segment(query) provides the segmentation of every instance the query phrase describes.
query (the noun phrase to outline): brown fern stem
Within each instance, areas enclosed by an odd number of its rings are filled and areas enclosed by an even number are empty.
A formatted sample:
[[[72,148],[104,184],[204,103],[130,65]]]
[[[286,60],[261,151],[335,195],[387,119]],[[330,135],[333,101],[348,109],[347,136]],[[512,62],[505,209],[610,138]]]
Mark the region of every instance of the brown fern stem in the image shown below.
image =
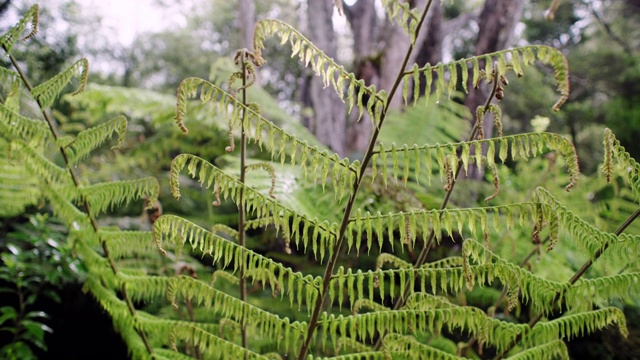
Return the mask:
[[[382,126],[386,117],[389,105],[397,91],[402,80],[405,69],[415,46],[411,43],[406,53],[401,67],[387,98],[387,102],[381,113],[379,121],[372,134],[366,151],[361,164],[360,172],[354,183],[342,218],[333,253],[327,263],[322,280],[322,286],[316,299],[312,314],[307,327],[307,333],[304,341],[300,349],[297,359],[303,360],[308,352],[313,336],[318,325],[318,321],[323,307],[326,295],[335,266],[339,257],[344,238],[354,204],[364,175],[374,153],[374,149]],[[429,0],[425,6],[416,28],[416,38],[422,26],[433,0]]]
[[[607,249],[609,245],[606,242],[602,247],[597,250],[592,258],[586,261],[583,265],[568,281],[569,285],[574,285],[598,259]],[[631,215],[618,227],[614,233],[617,236],[621,235],[628,226],[640,216],[640,207]],[[504,358],[522,339],[522,335],[520,333],[509,346],[502,352],[496,356],[494,360],[499,360]],[[528,325],[531,329],[543,318],[543,314],[540,312],[529,321]],[[560,299],[562,294],[561,292],[557,292],[551,303],[552,308]]]
[[[41,100],[35,99],[48,126],[55,140],[58,140],[59,136],[56,125],[54,121],[46,110]],[[19,74],[26,88],[31,92],[33,88],[26,75],[13,55],[8,52],[6,47],[3,44],[3,49],[9,56],[11,63]],[[60,146],[59,150],[63,157],[64,162],[69,172],[75,187],[79,189],[80,182],[77,174],[74,169],[70,164],[69,158],[65,148]],[[105,257],[108,261],[111,270],[114,275],[119,274],[115,263],[111,257],[106,242],[100,239],[100,243]],[[128,294],[124,285],[119,289],[126,303],[129,312],[132,317],[136,318],[136,311],[132,301]],[[97,234],[99,230],[99,226],[93,216],[91,216],[90,207],[87,200],[83,199],[82,204],[89,219],[94,232]],[[135,330],[138,334],[143,342],[149,354],[153,353],[152,348],[148,341],[144,332],[136,327]]]
[[[241,99],[243,106],[241,126],[240,145],[240,182],[244,185],[246,177],[246,138],[244,124],[246,118],[247,96],[246,92],[247,84],[247,67],[246,63],[245,48],[240,55],[241,59],[242,83]],[[239,200],[237,204],[239,214],[238,217],[238,243],[242,250],[241,262],[245,259],[244,251],[245,245],[245,230],[246,215],[244,205],[244,187],[242,187],[239,196]],[[240,300],[246,303],[247,292],[245,274],[245,268],[246,264],[242,263],[239,269],[239,280]],[[242,344],[243,348],[248,349],[248,343],[246,322],[244,308],[241,317],[241,330]],[[248,353],[245,352],[245,360],[248,358]]]

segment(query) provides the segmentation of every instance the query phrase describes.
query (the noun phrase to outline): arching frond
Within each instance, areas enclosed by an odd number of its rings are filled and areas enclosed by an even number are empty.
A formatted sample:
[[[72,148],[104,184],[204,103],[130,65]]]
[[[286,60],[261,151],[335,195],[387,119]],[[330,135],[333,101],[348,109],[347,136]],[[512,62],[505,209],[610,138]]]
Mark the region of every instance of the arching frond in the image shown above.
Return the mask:
[[[551,321],[538,323],[528,335],[524,337],[523,342],[525,344],[531,345],[549,342],[558,339],[570,340],[582,336],[587,335],[607,327],[613,324],[617,324],[621,334],[626,338],[629,333],[626,324],[626,320],[623,312],[619,308],[613,307],[604,308],[592,311],[568,315],[555,319]]]
[[[390,20],[395,21],[410,37],[411,43],[415,43],[417,35],[417,27],[420,17],[420,9],[416,8],[411,9],[411,3],[401,0],[382,0],[382,4],[386,13]]]
[[[609,182],[609,180],[613,172],[613,166],[612,162],[614,157],[619,165],[625,169],[622,172],[625,176],[635,197],[636,202],[640,202],[640,166],[620,144],[620,143],[609,129],[605,129],[605,138],[604,142],[605,156],[603,167],[603,171]]]
[[[174,342],[181,340],[193,345],[199,349],[205,358],[210,359],[259,359],[268,360],[268,358],[221,338],[196,326],[192,323],[185,322],[181,322],[175,324],[172,328],[171,333],[171,337]]]
[[[128,350],[132,359],[148,359],[148,353],[140,338],[140,336],[136,331],[136,319],[130,316],[129,311],[125,302],[119,299],[113,291],[108,289],[101,285],[100,280],[93,276],[89,276],[84,282],[83,289],[91,293],[104,310],[110,315],[116,330],[121,336],[127,345]]]
[[[406,351],[413,355],[413,359],[436,360],[462,360],[466,358],[460,357],[443,351],[428,345],[423,344],[418,341],[412,336],[396,334],[391,333],[385,336],[383,343],[385,349],[392,351]]]
[[[20,97],[23,84],[22,80],[17,72],[10,70],[6,68],[2,67],[0,70],[0,91],[6,87],[6,94],[4,97],[4,106],[13,111],[18,112],[20,108]]]
[[[466,226],[473,235],[478,230],[487,235],[491,232],[491,228],[498,233],[504,230],[503,226],[508,230],[513,228],[517,222],[522,227],[530,218],[534,224],[538,210],[538,203],[524,203],[487,207],[462,209],[426,210],[414,210],[407,212],[391,213],[384,215],[380,213],[373,215],[368,212],[364,213],[358,208],[355,212],[355,216],[351,218],[345,234],[349,251],[355,243],[356,250],[360,249],[362,237],[367,240],[367,249],[371,251],[373,238],[377,238],[379,249],[382,249],[384,239],[389,239],[393,248],[394,231],[398,231],[400,235],[399,241],[412,244],[420,234],[425,242],[431,231],[435,232],[436,237],[439,241],[444,231],[451,237],[455,231],[461,234]],[[543,210],[543,219],[555,226],[550,226],[552,239],[557,239],[558,235],[557,217],[549,208]],[[393,260],[385,256],[382,261]]]
[[[87,59],[84,58],[79,60],[63,72],[58,74],[52,78],[32,89],[31,93],[42,105],[42,107],[46,107],[50,106],[63,89],[71,80],[75,76],[80,76],[78,89],[73,94],[78,94],[84,90],[88,78],[89,64]]]
[[[79,187],[79,192],[82,198],[86,200],[90,207],[90,215],[95,216],[110,209],[121,206],[135,200],[144,199],[148,199],[148,204],[155,204],[157,200],[159,192],[159,185],[158,180],[152,177],[143,178],[134,180],[115,181],[90,185],[85,187],[83,186]]]
[[[639,298],[637,289],[640,289],[640,273],[625,273],[589,279],[579,279],[575,286],[577,297],[583,296],[584,298],[596,300],[601,299],[613,300],[618,298],[631,300]]]
[[[311,65],[317,76],[322,77],[325,87],[332,86],[341,100],[348,103],[348,114],[357,105],[360,116],[364,113],[365,108],[374,126],[378,121],[383,109],[386,105],[387,97],[385,90],[377,92],[375,85],[366,86],[364,80],[358,78],[352,73],[346,71],[343,66],[338,64],[293,27],[283,22],[276,20],[267,19],[259,21],[256,25],[254,33],[254,51],[256,63],[260,67],[264,62],[261,53],[264,48],[264,40],[274,35],[280,37],[281,43],[290,42],[292,49],[292,57],[298,56],[305,66]],[[364,93],[368,94],[369,99],[365,105],[363,99]],[[345,79],[350,85],[345,86]]]
[[[444,329],[451,331],[459,330],[468,332],[482,339],[484,343],[495,346],[499,351],[505,349],[517,336],[526,334],[529,330],[527,325],[509,323],[491,318],[476,307],[456,307],[428,310],[397,310],[382,311],[346,316],[323,313],[319,322],[321,328],[318,335],[324,338],[329,337],[335,341],[339,338],[350,337],[360,340],[373,339],[377,334],[381,336],[392,333],[405,334],[415,332],[426,332],[439,333]]]
[[[306,141],[299,140],[263,117],[252,107],[246,106],[232,95],[215,85],[203,79],[193,77],[183,80],[178,88],[176,114],[175,120],[183,131],[188,131],[183,121],[187,111],[187,99],[197,97],[204,102],[214,102],[218,104],[218,112],[226,118],[232,127],[238,127],[243,118],[241,114],[245,114],[243,126],[247,137],[260,145],[265,145],[272,158],[279,158],[281,163],[284,163],[288,155],[291,165],[302,167],[306,179],[307,175],[307,167],[311,168],[314,182],[319,180],[323,187],[330,176],[338,194],[349,191],[359,169],[358,163],[350,164],[347,158],[340,159],[337,154],[331,154],[327,151],[321,151],[316,147],[309,146]]]
[[[317,296],[317,291],[319,278],[315,279],[309,275],[305,277],[302,273],[294,271],[290,268],[236,244],[210,232],[188,221],[172,215],[163,215],[155,221],[153,231],[154,241],[163,252],[162,246],[165,242],[174,241],[180,244],[188,243],[195,249],[212,256],[213,262],[225,267],[230,266],[234,272],[243,267],[246,273],[258,269],[268,269],[275,277],[281,290],[281,297],[287,292],[292,305],[296,297],[299,308],[304,300],[304,304],[311,307]],[[275,288],[275,284],[268,284]]]
[[[569,173],[570,183],[566,186],[567,191],[577,183],[580,170],[577,156],[573,144],[567,139],[557,134],[549,133],[529,133],[465,142],[417,146],[415,143],[412,147],[406,144],[397,149],[395,143],[388,146],[381,144],[374,154],[372,159],[374,175],[375,176],[378,158],[380,160],[384,178],[386,178],[387,167],[393,164],[393,176],[399,179],[400,171],[400,161],[404,167],[415,167],[415,177],[419,177],[420,169],[420,159],[427,159],[425,171],[429,174],[433,171],[431,164],[431,151],[436,151],[437,168],[442,178],[446,173],[446,165],[448,160],[452,169],[456,168],[460,160],[463,164],[463,170],[467,171],[469,162],[475,160],[476,165],[482,163],[482,147],[485,143],[487,147],[486,161],[488,166],[494,166],[496,154],[503,163],[510,157],[514,162],[520,157],[525,160],[543,154],[545,150],[556,151],[562,155]],[[475,158],[471,158],[471,148],[475,149]],[[459,161],[456,155],[461,154]],[[405,184],[408,176],[404,176]],[[387,162],[389,156],[391,163]]]
[[[53,185],[59,185],[71,188],[73,183],[67,170],[58,166],[49,160],[22,141],[12,141],[10,146],[12,156],[20,157],[19,158],[29,171]]]
[[[138,277],[124,277],[123,280],[132,298],[138,301],[153,301],[159,297],[167,297],[174,307],[178,307],[178,297],[190,300],[192,304],[210,309],[224,318],[229,318],[245,326],[257,329],[262,336],[273,339],[282,339],[277,342],[280,349],[287,351],[298,343],[306,328],[306,323],[294,322],[290,323],[288,318],[282,318],[226,294],[194,278],[185,276],[169,277],[155,277],[142,276]]]
[[[492,80],[505,75],[508,71],[512,71],[519,76],[523,75],[522,67],[534,64],[536,60],[553,67],[557,90],[560,94],[560,98],[551,108],[557,112],[567,99],[570,91],[568,60],[560,50],[543,45],[530,45],[522,47],[514,48],[458,60],[447,64],[427,65],[421,68],[416,65],[403,76],[404,88],[403,93],[405,102],[407,102],[409,84],[413,82],[414,87],[420,87],[420,75],[424,75],[427,83],[423,85],[428,89],[432,88],[434,71],[438,76],[435,86],[436,95],[439,99],[442,92],[446,90],[450,95],[456,89],[457,79],[461,78],[465,92],[467,89],[466,85],[470,65],[473,73],[472,84],[477,84],[483,77]],[[484,69],[480,69],[480,62],[485,62]],[[430,91],[426,92],[427,102]],[[445,77],[445,71],[449,72],[449,76]],[[444,83],[448,77],[449,84]],[[461,71],[458,76],[458,67]]]
[[[82,160],[93,150],[102,145],[106,140],[110,140],[116,132],[118,136],[118,142],[112,149],[120,148],[124,143],[127,126],[127,119],[123,116],[119,116],[102,124],[80,132],[68,147],[70,164],[74,164]]]
[[[635,260],[636,253],[629,252],[630,249],[640,249],[640,236],[636,235],[623,233],[618,236],[614,234],[602,231],[596,228],[570,211],[546,190],[540,187],[536,189],[536,196],[540,202],[549,206],[554,212],[558,214],[560,224],[569,232],[572,238],[577,245],[584,249],[588,256],[593,257],[599,249],[603,249],[606,245],[605,257],[612,256],[616,256],[618,260]]]
[[[17,113],[8,108],[4,104],[0,104],[0,130],[4,137],[13,140],[22,140],[27,141],[32,140],[36,142],[45,142],[49,136],[50,132],[45,122],[28,118]]]
[[[278,229],[282,229],[298,246],[300,239],[306,249],[310,242],[314,256],[319,254],[322,261],[326,251],[332,254],[337,223],[320,222],[316,219],[311,219],[304,214],[300,214],[286,207],[276,200],[242,183],[237,179],[229,175],[210,163],[196,156],[182,153],[172,160],[170,174],[170,182],[174,198],[180,199],[179,180],[179,174],[186,165],[190,177],[197,178],[202,186],[209,189],[213,188],[217,197],[230,198],[237,204],[240,200],[240,191],[244,192],[242,199],[243,205],[248,213],[253,214],[259,218],[270,217],[273,221],[273,225]],[[301,233],[298,229],[300,225],[304,226]],[[312,235],[308,229],[313,228]]]
[[[510,360],[553,360],[558,359],[569,360],[570,358],[567,347],[564,341],[560,340],[554,340],[544,344],[532,347],[507,358]]]
[[[430,294],[424,293],[413,293],[406,300],[404,308],[410,310],[425,310],[439,308],[445,308],[457,306],[449,301],[447,298],[440,296],[435,296]]]
[[[39,5],[36,4],[30,7],[24,15],[22,16],[17,24],[0,37],[0,44],[8,54],[10,53],[13,46],[21,37],[28,25],[31,25],[31,32],[26,36],[21,39],[26,40],[36,35],[38,31]]]
[[[134,257],[143,257],[154,256],[158,254],[156,245],[154,244],[152,233],[149,231],[112,231],[100,229],[98,235],[101,240],[106,242],[110,251],[110,256],[115,259]]]

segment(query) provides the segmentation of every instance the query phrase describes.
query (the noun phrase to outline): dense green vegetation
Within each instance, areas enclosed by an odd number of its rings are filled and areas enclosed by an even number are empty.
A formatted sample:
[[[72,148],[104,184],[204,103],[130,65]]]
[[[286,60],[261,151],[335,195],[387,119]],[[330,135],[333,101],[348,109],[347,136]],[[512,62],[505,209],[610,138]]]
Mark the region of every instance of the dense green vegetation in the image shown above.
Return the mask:
[[[60,301],[59,287],[78,281],[108,315],[132,358],[276,358],[289,357],[382,358],[565,358],[579,355],[566,346],[584,335],[605,337],[621,351],[607,350],[619,359],[639,351],[631,335],[637,329],[639,225],[632,221],[639,215],[640,167],[603,123],[625,130],[620,142],[633,140],[634,44],[589,57],[589,61],[627,61],[624,74],[599,70],[600,80],[619,92],[592,108],[590,94],[569,95],[570,56],[552,47],[557,31],[528,19],[542,43],[462,59],[451,63],[398,68],[395,84],[384,92],[365,82],[326,55],[293,26],[277,20],[260,20],[256,27],[252,48],[214,61],[209,76],[180,79],[169,76],[160,88],[177,86],[177,96],[137,88],[89,84],[86,59],[40,72],[19,58],[34,50],[17,44],[20,38],[37,38],[38,7],[32,7],[0,40],[10,67],[2,68],[3,87],[0,120],[3,289],[16,297],[0,309],[0,324],[7,340],[2,355],[8,358],[45,357],[50,326],[36,301]],[[328,149],[298,122],[291,102],[281,107],[277,95],[289,92],[276,80],[258,82],[261,67],[276,63],[275,78],[286,78],[288,66],[298,61],[324,81],[325,91],[336,93],[360,121],[372,121],[373,135],[358,161],[342,158]],[[419,31],[432,3],[413,9],[398,1],[382,1],[389,18],[410,34]],[[470,112],[460,100],[473,85],[487,90],[484,104]],[[570,2],[557,8],[558,24],[569,27],[576,24]],[[572,120],[589,109],[602,114],[601,124],[578,125]],[[463,175],[476,164],[484,166],[484,180],[465,179]],[[494,136],[485,138],[481,123],[493,115]],[[593,71],[594,65],[576,61],[578,77]],[[267,49],[273,45],[294,55],[285,61]],[[407,105],[401,112],[390,105],[395,95]],[[579,174],[578,154],[586,159],[587,175]],[[448,4],[445,16],[469,10]],[[177,43],[193,51],[198,45],[180,42],[180,32],[173,32]],[[570,134],[579,152],[567,138],[544,130]],[[592,46],[585,39],[574,55]],[[594,348],[589,356],[600,357],[606,350]],[[77,91],[62,95],[70,82]],[[208,62],[188,64],[206,68]],[[419,87],[429,90],[419,98]]]

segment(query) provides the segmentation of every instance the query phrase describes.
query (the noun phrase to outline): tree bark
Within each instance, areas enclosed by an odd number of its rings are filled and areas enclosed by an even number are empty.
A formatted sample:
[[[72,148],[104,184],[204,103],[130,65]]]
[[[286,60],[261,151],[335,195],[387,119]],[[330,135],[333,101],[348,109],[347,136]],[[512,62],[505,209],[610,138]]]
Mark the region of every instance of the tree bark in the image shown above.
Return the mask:
[[[237,26],[240,31],[241,41],[241,48],[245,48],[249,50],[249,51],[253,51],[253,33],[255,25],[255,5],[253,0],[238,0],[238,15],[237,19],[238,23]]]
[[[479,29],[478,36],[475,46],[474,55],[478,55],[505,49],[512,45],[515,27],[520,20],[524,4],[524,0],[486,0],[483,8],[478,19]],[[465,103],[470,110],[472,114],[476,114],[476,108],[484,103],[488,95],[486,87],[473,88],[472,83],[469,87],[469,93],[466,98]],[[492,137],[493,131],[493,119],[491,115],[487,115],[484,120],[483,126],[484,132],[486,138]],[[484,173],[482,167],[470,166],[468,177],[474,179],[478,180],[482,179]],[[483,152],[486,153],[486,147],[483,147]]]
[[[375,60],[375,44],[377,40],[378,22],[374,0],[359,0],[351,6],[343,4],[344,13],[348,21],[352,31],[354,44],[353,48],[354,54],[354,72],[358,78],[363,80],[367,86],[372,84],[380,89],[379,66]],[[357,122],[358,115],[356,111],[350,113],[347,129],[347,140],[348,142],[347,151],[350,157],[361,158],[370,138],[373,128],[368,115],[364,113],[360,122]]]
[[[311,73],[308,83],[308,96],[305,96],[305,105],[311,108],[314,113],[304,120],[308,128],[319,140],[341,156],[346,156],[346,112],[344,104],[333,89],[324,88],[323,79]],[[329,57],[336,59],[337,51],[336,37],[332,22],[333,8],[332,1],[309,0],[307,4],[307,8],[310,40]]]

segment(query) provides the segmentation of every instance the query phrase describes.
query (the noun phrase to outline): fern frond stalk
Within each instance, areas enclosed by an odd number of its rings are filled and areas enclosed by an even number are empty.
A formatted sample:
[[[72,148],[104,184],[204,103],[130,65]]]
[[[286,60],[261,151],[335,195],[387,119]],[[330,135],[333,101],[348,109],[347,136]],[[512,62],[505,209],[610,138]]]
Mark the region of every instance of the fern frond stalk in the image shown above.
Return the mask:
[[[244,253],[245,243],[245,230],[246,215],[244,205],[244,186],[240,191],[240,200],[237,204],[239,214],[238,217],[238,242],[242,249],[242,259],[245,259]],[[244,184],[246,177],[246,145],[247,141],[244,126],[246,118],[246,108],[243,108],[242,115],[240,142],[240,182]],[[240,56],[242,77],[241,100],[243,105],[247,106],[247,78],[246,49],[242,49]],[[246,302],[247,291],[245,273],[245,266],[241,263],[239,274],[240,301]],[[242,346],[248,350],[248,343],[246,323],[244,318],[246,315],[243,310],[241,325]],[[245,360],[249,357],[245,352]]]
[[[323,307],[327,292],[334,269],[340,254],[340,250],[344,241],[345,235],[353,207],[366,169],[371,161],[374,151],[375,146],[387,113],[389,105],[397,91],[402,80],[404,72],[414,48],[413,41],[409,46],[407,50],[398,74],[393,85],[390,90],[388,100],[384,106],[380,115],[379,120],[374,129],[362,162],[359,175],[354,182],[352,191],[345,208],[343,217],[341,221],[337,238],[334,250],[327,263],[322,280],[322,286],[316,299],[312,314],[308,324],[306,337],[300,349],[297,359],[303,360],[306,356],[314,336]],[[433,0],[429,0],[425,6],[417,25],[416,30],[416,36],[420,31],[431,6]]]
[[[38,97],[34,97],[55,141],[60,138],[55,122],[47,111],[44,102]],[[77,174],[71,164],[69,155],[64,147],[60,145],[59,149],[73,182],[77,190],[81,185]],[[33,87],[22,69],[13,55],[12,55],[4,44],[2,49],[9,55],[10,61],[20,76],[21,79],[27,89],[32,93]],[[80,201],[84,208],[92,227],[93,231],[97,234],[99,233],[99,226],[95,218],[92,214],[88,200],[85,198]],[[113,259],[110,255],[109,249],[105,241],[101,239],[101,246],[110,268],[114,275],[118,275],[118,270]],[[119,289],[125,301],[129,312],[132,317],[136,318],[136,311],[132,301],[128,295],[125,287],[123,286]],[[152,354],[153,350],[144,332],[136,326],[135,330],[140,337],[148,353]]]
[[[593,257],[587,260],[583,265],[571,278],[568,282],[570,285],[574,285],[598,259],[608,248],[609,244],[605,243],[602,247],[597,250]],[[628,226],[640,216],[640,207],[631,215],[618,227],[614,233],[617,236],[621,235]],[[522,340],[522,336],[520,333],[515,339],[513,343],[502,352],[496,356],[494,360],[499,360],[504,358],[509,352],[514,347]],[[543,313],[538,313],[529,321],[528,326],[532,328],[539,323],[543,316]],[[562,295],[559,291],[555,296],[551,303],[553,307],[559,301]]]

